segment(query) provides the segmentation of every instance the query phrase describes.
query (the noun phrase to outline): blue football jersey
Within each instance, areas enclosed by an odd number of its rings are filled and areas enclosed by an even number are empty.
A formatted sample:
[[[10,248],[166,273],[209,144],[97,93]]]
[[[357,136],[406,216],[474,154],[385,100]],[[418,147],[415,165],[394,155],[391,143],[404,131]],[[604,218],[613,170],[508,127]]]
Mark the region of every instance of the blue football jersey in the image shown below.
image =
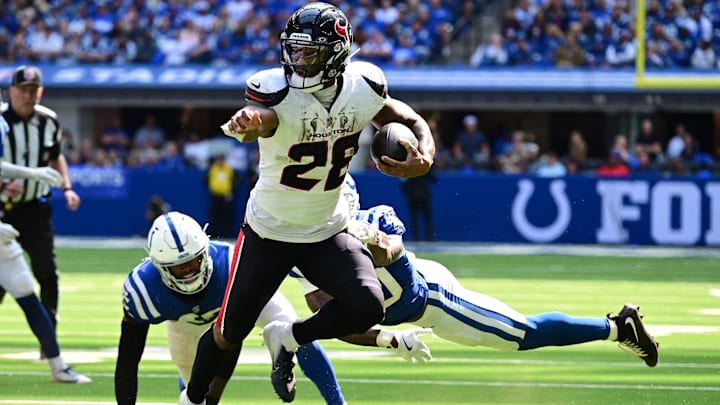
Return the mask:
[[[223,242],[211,241],[209,245],[209,252],[213,265],[213,270],[210,282],[205,290],[193,295],[183,295],[173,291],[166,287],[162,280],[159,272],[148,258],[144,260],[131,271],[124,284],[123,295],[123,305],[128,314],[134,318],[138,323],[156,324],[169,320],[182,321],[198,325],[208,324],[214,321],[219,312],[225,292],[233,250],[232,245]]]
[[[377,267],[376,272],[384,293],[386,313],[385,318],[381,324],[386,325],[395,325],[413,320],[421,315],[428,298],[428,289],[427,284],[421,274],[417,272],[412,262],[408,257],[407,252],[403,252],[402,256],[396,261],[384,267]],[[405,227],[403,223],[397,216],[393,208],[386,205],[379,205],[366,210],[360,210],[357,215],[357,220],[370,223],[388,235],[398,235],[402,236],[405,232]]]

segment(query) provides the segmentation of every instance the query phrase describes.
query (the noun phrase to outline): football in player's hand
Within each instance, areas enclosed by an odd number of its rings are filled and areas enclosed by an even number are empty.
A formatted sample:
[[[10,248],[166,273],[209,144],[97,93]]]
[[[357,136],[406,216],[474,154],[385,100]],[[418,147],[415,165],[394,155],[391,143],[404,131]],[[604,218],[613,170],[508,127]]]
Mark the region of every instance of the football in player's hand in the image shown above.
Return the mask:
[[[417,139],[411,129],[403,124],[398,122],[392,122],[383,126],[374,134],[371,147],[371,156],[376,162],[379,161],[381,156],[387,156],[398,161],[404,161],[407,155],[407,151],[403,145],[399,143],[399,140],[404,139],[408,140],[416,149],[418,145]]]

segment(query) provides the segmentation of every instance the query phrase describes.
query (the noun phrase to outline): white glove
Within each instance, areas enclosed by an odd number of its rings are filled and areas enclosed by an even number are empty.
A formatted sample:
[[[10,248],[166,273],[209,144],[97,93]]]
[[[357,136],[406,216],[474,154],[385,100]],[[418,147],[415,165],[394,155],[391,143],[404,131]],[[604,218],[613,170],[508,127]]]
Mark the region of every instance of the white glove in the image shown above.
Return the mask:
[[[367,244],[378,245],[380,241],[379,240],[379,230],[372,225],[364,221],[352,220],[348,226],[348,232],[353,236],[362,242]]]
[[[431,333],[433,329],[427,328],[411,328],[413,329],[395,330],[381,330],[377,338],[376,342],[378,346],[385,347],[395,351],[407,361],[413,363],[425,363],[433,358],[429,348],[419,337],[420,336]],[[396,339],[397,347],[393,347],[392,338]]]
[[[28,168],[30,171],[28,178],[37,181],[45,183],[52,187],[61,187],[63,183],[63,178],[61,174],[56,170],[50,167],[40,167],[38,168]]]
[[[62,175],[54,169],[50,167],[42,167],[38,168],[32,167],[28,167],[17,165],[7,162],[0,162],[0,172],[4,178],[25,178],[46,183],[53,187],[60,187],[63,183]]]
[[[11,242],[15,240],[19,236],[19,232],[11,225],[0,221],[0,244],[6,244]]]

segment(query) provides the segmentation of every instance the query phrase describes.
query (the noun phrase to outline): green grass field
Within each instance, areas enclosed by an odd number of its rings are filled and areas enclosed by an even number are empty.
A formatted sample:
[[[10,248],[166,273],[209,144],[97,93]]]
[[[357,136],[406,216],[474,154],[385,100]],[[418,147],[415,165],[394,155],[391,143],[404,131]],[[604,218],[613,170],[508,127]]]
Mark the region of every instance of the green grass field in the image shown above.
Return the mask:
[[[715,404],[720,403],[720,260],[711,258],[675,258],[418,254],[445,263],[467,287],[493,295],[526,314],[557,310],[576,315],[599,316],[618,311],[625,302],[640,303],[648,327],[661,342],[660,363],[656,368],[647,368],[642,361],[619,350],[613,342],[599,342],[563,348],[547,348],[521,353],[506,353],[484,348],[462,347],[430,336],[426,340],[435,358],[426,365],[410,364],[386,350],[351,346],[337,341],[322,342],[331,357],[349,404]],[[59,339],[66,361],[95,380],[91,385],[71,386],[51,382],[47,365],[37,361],[38,346],[17,305],[8,297],[0,307],[0,404],[113,404],[113,376],[121,313],[121,290],[124,277],[143,255],[143,249],[98,250],[58,248],[58,260],[61,271],[61,291]],[[223,399],[226,404],[280,404],[269,383],[269,361],[257,329],[245,343],[245,351]],[[177,403],[177,375],[167,355],[164,326],[153,326],[150,331],[146,356],[140,366],[140,399],[142,403]],[[323,403],[314,386],[298,371],[297,405]],[[290,279],[282,288],[301,314],[307,314],[298,284]]]

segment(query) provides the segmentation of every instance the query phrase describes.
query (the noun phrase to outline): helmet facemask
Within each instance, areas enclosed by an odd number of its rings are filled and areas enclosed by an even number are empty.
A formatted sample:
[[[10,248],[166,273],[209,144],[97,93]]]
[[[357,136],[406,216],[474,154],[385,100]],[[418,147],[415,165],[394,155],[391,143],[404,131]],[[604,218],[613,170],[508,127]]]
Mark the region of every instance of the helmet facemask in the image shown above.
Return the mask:
[[[188,216],[177,212],[170,212],[159,217],[155,220],[148,236],[148,245],[147,250],[153,264],[159,272],[163,283],[170,289],[181,294],[190,295],[202,291],[209,283],[213,270],[213,264],[209,252],[209,239],[203,228],[198,223]]]
[[[285,71],[286,78],[289,86],[310,93],[320,90],[330,83],[334,83],[335,79],[342,74],[349,60],[352,40],[352,31],[348,20],[340,10],[330,5],[322,3],[311,3],[295,12],[288,21],[285,29],[280,36],[282,50],[281,63]]]

